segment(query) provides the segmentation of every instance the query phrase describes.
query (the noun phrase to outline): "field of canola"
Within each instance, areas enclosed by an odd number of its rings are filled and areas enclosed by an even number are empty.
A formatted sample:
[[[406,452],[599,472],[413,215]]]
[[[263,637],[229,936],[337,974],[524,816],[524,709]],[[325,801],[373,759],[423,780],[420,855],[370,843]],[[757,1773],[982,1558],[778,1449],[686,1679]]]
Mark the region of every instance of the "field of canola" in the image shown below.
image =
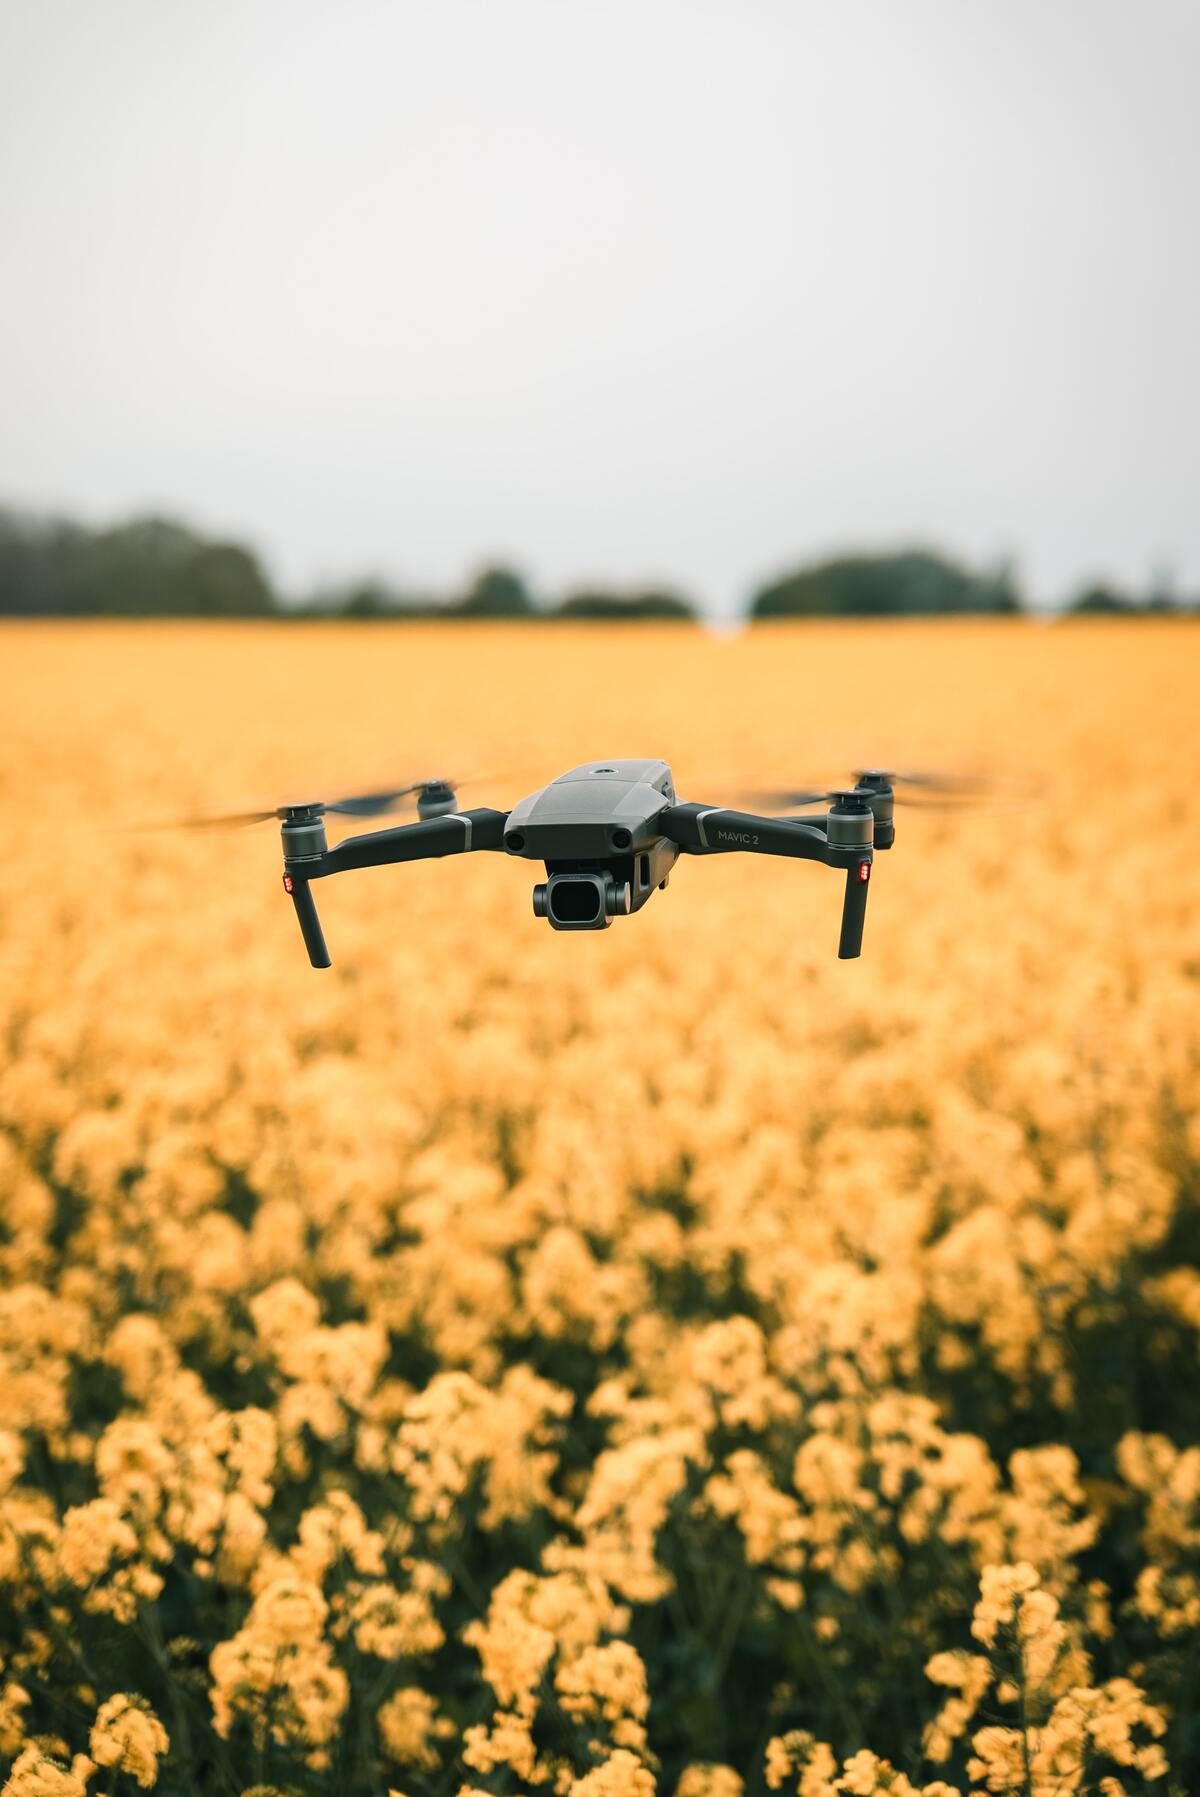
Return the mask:
[[[1200,1781],[1200,627],[1157,623],[780,626],[724,640],[684,627],[17,626],[5,630],[0,792],[0,1777],[6,1797],[273,1793],[629,1797],[1195,1793]],[[501,803],[582,759],[663,754],[688,799],[841,774],[860,757],[989,769],[1045,783],[1039,803],[968,816],[904,813],[895,851],[876,860],[862,961],[836,961],[840,875],[751,856],[684,860],[644,913],[599,935],[556,935],[530,914],[532,868],[491,854],[347,876],[318,889],[334,969],[311,972],[281,882],[275,829],[154,835],[109,826],[431,774],[514,773],[509,785],[468,787],[463,803]]]

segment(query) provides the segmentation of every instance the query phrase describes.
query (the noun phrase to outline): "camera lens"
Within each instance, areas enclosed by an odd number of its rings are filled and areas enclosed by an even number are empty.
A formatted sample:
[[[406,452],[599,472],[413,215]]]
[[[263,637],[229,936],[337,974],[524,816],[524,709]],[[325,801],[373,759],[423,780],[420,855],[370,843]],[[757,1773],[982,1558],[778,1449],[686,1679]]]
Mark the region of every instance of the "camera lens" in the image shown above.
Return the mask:
[[[555,879],[550,887],[549,897],[550,917],[556,922],[566,924],[585,924],[595,922],[602,914],[602,895],[598,882],[589,878],[567,878]]]

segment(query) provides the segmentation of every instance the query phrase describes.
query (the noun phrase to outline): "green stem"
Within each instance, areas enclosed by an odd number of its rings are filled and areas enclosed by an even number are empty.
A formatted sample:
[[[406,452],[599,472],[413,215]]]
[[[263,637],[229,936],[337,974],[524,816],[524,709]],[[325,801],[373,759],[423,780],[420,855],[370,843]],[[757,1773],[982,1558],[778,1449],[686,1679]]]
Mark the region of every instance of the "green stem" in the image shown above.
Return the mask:
[[[1024,1797],[1033,1797],[1031,1765],[1030,1761],[1026,1691],[1027,1682],[1024,1650],[1020,1635],[1021,1599],[1017,1598],[1015,1606],[1015,1623],[1018,1658],[1018,1717],[1021,1736],[1024,1777]]]

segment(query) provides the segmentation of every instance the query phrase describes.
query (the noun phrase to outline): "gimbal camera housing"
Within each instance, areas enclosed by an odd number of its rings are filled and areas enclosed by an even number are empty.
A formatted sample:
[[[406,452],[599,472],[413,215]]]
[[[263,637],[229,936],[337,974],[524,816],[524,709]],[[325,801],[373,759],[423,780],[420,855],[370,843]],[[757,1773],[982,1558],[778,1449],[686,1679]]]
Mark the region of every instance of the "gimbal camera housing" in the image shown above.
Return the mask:
[[[327,967],[330,961],[312,893],[312,882],[346,870],[487,850],[544,863],[546,878],[533,888],[533,912],[559,931],[599,930],[641,909],[656,890],[664,889],[678,857],[747,852],[820,862],[845,874],[838,955],[845,960],[860,955],[873,853],[894,844],[893,791],[888,774],[872,770],[858,776],[856,786],[798,797],[828,799],[828,809],[821,814],[771,817],[723,807],[677,802],[670,767],[662,760],[613,760],[580,764],[505,811],[487,808],[459,811],[452,781],[428,781],[402,791],[417,793],[418,822],[351,837],[329,848],[323,821],[327,810],[367,816],[398,794],[366,795],[364,799],[284,807],[269,815],[281,817],[285,889],[291,895],[312,966]]]

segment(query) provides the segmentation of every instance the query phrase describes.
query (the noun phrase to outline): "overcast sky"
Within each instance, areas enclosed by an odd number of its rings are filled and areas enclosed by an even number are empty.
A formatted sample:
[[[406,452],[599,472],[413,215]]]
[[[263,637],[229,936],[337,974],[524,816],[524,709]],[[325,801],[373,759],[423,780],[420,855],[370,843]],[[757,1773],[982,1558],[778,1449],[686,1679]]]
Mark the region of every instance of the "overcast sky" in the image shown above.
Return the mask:
[[[976,559],[1013,555],[1034,597],[1049,600],[1093,573],[1143,584],[1157,565],[1200,588],[1200,7],[1195,0],[603,0],[397,0],[307,4],[300,0],[0,0],[0,499],[108,518],[152,505],[249,539],[291,590],[369,570],[437,589],[491,556],[512,559],[545,592],[588,580],[679,582],[716,613],[734,611],[755,582],[819,551],[926,540]]]

